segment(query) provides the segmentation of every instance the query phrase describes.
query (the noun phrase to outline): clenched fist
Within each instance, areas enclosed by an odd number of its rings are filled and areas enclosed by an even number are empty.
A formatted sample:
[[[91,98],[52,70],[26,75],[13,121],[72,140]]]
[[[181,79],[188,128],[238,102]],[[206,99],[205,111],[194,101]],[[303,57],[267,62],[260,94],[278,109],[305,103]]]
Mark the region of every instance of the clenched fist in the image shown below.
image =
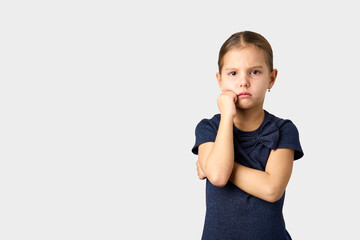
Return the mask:
[[[221,93],[217,100],[218,107],[220,111],[221,115],[221,116],[230,117],[234,118],[236,115],[236,108],[235,103],[237,102],[238,98],[238,96],[232,91],[228,90]]]

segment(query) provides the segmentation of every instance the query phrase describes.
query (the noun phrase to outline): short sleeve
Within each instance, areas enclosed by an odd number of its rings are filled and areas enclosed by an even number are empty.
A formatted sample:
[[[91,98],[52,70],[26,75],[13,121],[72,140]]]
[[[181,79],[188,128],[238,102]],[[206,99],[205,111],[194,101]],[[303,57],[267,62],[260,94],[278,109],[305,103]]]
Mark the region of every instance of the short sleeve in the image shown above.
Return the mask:
[[[300,144],[299,133],[295,125],[290,120],[286,120],[284,124],[280,127],[280,137],[278,145],[278,148],[287,148],[294,149],[295,153],[294,160],[297,160],[301,158],[304,154]]]
[[[208,119],[202,119],[198,124],[195,129],[195,144],[192,149],[192,153],[196,154],[197,156],[198,152],[198,148],[202,143],[211,142],[215,142],[216,137],[217,133],[217,130],[214,124]]]

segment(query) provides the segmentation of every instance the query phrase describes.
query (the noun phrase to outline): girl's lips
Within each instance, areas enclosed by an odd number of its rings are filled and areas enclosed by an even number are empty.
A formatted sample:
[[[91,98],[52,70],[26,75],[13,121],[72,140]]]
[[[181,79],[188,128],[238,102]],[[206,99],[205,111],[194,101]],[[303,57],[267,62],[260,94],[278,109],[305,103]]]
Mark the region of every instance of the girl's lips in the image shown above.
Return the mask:
[[[242,92],[238,94],[238,97],[241,98],[247,98],[251,97],[251,94],[247,92]]]

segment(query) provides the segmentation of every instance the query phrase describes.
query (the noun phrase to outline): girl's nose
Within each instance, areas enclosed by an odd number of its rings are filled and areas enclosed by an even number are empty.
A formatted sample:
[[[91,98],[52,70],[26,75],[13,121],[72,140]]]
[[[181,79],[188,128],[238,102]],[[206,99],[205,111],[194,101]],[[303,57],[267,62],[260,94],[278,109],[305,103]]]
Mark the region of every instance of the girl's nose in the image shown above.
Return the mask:
[[[243,88],[248,88],[249,86],[249,82],[246,76],[242,76],[244,77],[241,77],[240,82],[240,87]]]

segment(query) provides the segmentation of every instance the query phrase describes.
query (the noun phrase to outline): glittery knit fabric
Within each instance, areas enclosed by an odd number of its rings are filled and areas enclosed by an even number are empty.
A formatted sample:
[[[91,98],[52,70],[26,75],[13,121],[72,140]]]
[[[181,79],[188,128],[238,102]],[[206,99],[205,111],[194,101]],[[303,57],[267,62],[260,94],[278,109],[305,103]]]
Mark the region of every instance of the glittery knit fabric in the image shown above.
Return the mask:
[[[226,240],[230,239],[253,240],[287,240],[292,239],[286,229],[282,211],[284,202],[285,194],[277,202],[273,203],[267,202],[249,194],[243,191],[229,181],[225,187],[217,187],[211,184],[210,180],[206,180],[206,214],[203,232],[202,239],[207,240],[217,239]],[[234,153],[236,162],[248,167],[264,171],[271,149],[284,148],[290,148],[295,150],[295,155],[294,160],[301,158],[303,154],[299,139],[299,135],[296,126],[289,120],[285,120],[277,117],[265,111],[265,119],[257,130],[249,132],[245,132],[233,127]],[[203,143],[208,142],[215,142],[221,115],[217,114],[210,119],[204,119],[199,122],[195,130],[196,140],[192,152],[198,155],[198,146]]]

